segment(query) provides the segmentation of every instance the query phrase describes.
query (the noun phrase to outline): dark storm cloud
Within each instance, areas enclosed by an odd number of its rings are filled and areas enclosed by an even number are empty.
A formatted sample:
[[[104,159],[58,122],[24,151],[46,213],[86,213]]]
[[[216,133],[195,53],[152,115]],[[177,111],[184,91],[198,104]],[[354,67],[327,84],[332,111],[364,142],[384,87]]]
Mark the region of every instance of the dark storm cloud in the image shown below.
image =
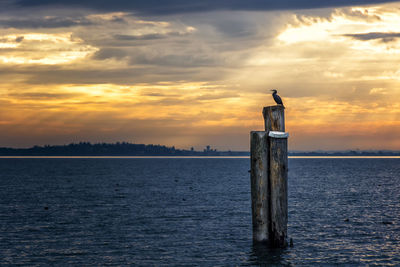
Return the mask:
[[[306,9],[316,8],[363,5],[382,3],[397,2],[393,0],[327,0],[323,1],[319,0],[285,0],[281,1],[271,0],[250,0],[246,1],[240,0],[221,0],[217,1],[213,0],[194,1],[182,0],[164,0],[166,1],[152,0],[143,1],[141,0],[88,0],[84,1],[80,0],[15,0],[15,5],[21,7],[54,6],[58,6],[83,7],[97,10],[110,11],[130,11],[142,14],[152,15],[171,14],[221,10],[240,10],[244,11],[279,10]]]
[[[4,19],[0,20],[0,27],[7,28],[15,28],[22,29],[31,28],[29,29],[36,28],[52,28],[69,27],[81,25],[91,25],[91,22],[84,18],[73,18],[48,17],[44,18],[20,18]]]
[[[389,42],[393,41],[398,38],[400,38],[400,33],[396,33],[378,32],[369,32],[371,33],[353,34],[348,34],[344,35],[344,36],[363,41],[376,40],[380,40],[384,42]]]

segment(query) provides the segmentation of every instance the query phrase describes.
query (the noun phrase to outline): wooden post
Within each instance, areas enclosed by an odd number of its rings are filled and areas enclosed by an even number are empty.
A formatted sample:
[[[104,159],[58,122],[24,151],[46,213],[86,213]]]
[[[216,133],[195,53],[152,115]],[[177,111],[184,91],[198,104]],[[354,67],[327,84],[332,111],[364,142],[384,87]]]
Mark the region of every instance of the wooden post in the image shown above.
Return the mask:
[[[288,211],[288,198],[287,181],[288,165],[287,142],[288,134],[283,132],[279,132],[269,131],[269,171],[270,193],[270,229],[269,234],[270,244],[274,247],[287,247],[287,233]]]
[[[265,131],[251,131],[251,187],[252,209],[253,231],[253,242],[265,242],[274,247],[287,247],[287,231],[288,211],[287,182],[288,162],[287,145],[288,133],[285,133],[284,107],[280,105],[274,106],[264,107],[263,111],[263,115],[265,123]]]
[[[269,164],[268,155],[268,134],[264,131],[252,131],[250,135],[251,143],[251,189],[252,211],[253,233],[253,240],[257,242],[266,242],[270,239],[268,235],[270,226],[269,223],[269,211],[270,213],[269,204],[268,179],[268,168]]]
[[[264,107],[263,110],[263,114],[265,126],[265,131],[278,131],[285,132],[285,125],[284,110],[285,108],[281,105],[275,105],[277,106],[272,106]]]

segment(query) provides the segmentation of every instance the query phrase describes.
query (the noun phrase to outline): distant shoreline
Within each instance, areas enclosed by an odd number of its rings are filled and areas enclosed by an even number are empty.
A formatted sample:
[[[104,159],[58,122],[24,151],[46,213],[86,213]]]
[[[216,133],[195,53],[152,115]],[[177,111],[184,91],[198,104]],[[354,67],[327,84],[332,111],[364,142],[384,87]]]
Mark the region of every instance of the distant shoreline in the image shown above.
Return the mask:
[[[138,157],[142,158],[149,157],[236,157],[250,157],[250,151],[219,151],[208,146],[205,147],[203,151],[196,151],[193,147],[189,149],[177,149],[173,146],[169,147],[163,145],[143,144],[134,144],[125,142],[109,143],[100,143],[92,144],[89,142],[82,142],[78,143],[73,143],[66,145],[56,145],[34,146],[30,148],[16,148],[0,147],[0,157],[101,157]],[[380,150],[368,150],[364,151],[358,150],[346,150],[342,151],[289,151],[289,157],[342,157],[400,157],[400,151]]]
[[[251,156],[0,156],[0,159],[249,159]],[[290,159],[400,159],[400,156],[289,156]]]

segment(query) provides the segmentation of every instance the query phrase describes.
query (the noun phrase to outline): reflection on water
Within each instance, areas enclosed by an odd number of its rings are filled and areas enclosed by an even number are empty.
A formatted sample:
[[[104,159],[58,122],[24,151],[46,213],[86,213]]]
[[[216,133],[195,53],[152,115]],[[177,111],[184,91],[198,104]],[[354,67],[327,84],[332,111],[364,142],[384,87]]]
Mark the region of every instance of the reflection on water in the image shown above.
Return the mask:
[[[133,159],[90,159],[86,158],[66,159],[0,159],[0,263],[6,265],[109,265],[168,266],[274,266],[289,265],[298,266],[346,264],[351,266],[368,265],[400,265],[400,159],[289,159],[289,215],[288,236],[294,239],[294,247],[274,250],[263,246],[252,244],[249,163],[248,159],[179,158]]]
[[[288,250],[291,248],[279,249],[280,248],[273,249],[269,247],[265,244],[259,243],[253,243],[252,248],[249,259],[249,263],[252,265],[261,266],[280,266],[291,265],[287,258]]]

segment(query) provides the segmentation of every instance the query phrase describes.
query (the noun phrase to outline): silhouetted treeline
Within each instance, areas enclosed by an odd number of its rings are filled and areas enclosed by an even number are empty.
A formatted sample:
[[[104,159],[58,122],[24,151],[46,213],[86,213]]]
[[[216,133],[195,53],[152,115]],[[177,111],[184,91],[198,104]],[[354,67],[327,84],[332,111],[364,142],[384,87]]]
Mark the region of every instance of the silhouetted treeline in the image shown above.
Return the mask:
[[[181,149],[177,149],[173,146],[169,147],[162,145],[155,145],[151,144],[147,145],[143,144],[134,144],[125,142],[109,143],[100,143],[92,144],[89,142],[81,142],[79,143],[73,143],[66,145],[54,145],[36,146],[29,148],[0,148],[0,156],[249,156],[249,152],[243,151],[219,151],[208,146],[205,147],[203,151],[195,151],[193,147],[189,150]],[[295,151],[289,152],[289,156],[400,156],[400,151],[338,151],[334,152],[324,151],[315,151],[307,152]]]
[[[0,148],[0,156],[249,156],[248,152],[222,151],[218,151],[215,149],[211,149],[209,145],[202,151],[196,151],[192,148],[189,150],[177,149],[173,146],[169,147],[161,145],[156,145],[134,144],[125,142],[109,143],[102,143],[92,144],[89,142],[82,142],[78,143],[72,143],[68,145],[57,145],[35,146],[31,148]]]

